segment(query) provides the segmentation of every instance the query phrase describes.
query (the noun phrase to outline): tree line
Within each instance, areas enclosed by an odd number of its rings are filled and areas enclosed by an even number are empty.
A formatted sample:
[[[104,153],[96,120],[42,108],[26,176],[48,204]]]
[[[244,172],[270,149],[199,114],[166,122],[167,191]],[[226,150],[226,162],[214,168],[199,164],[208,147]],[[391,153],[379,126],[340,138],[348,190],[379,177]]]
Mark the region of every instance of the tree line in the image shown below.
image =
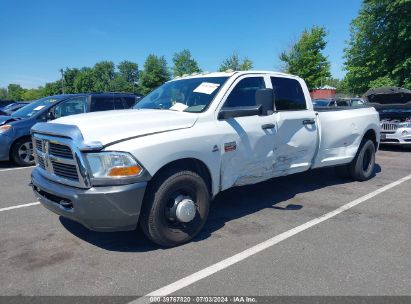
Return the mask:
[[[291,48],[281,53],[279,57],[285,66],[284,71],[298,75],[306,80],[310,89],[326,84],[335,86],[338,92],[359,95],[365,93],[368,89],[385,86],[395,86],[411,89],[411,0],[364,0],[357,17],[350,24],[350,37],[344,50],[344,67],[346,74],[342,80],[331,78],[329,60],[323,53],[327,43],[326,40],[327,32],[324,27],[314,27],[303,32],[297,42],[293,44]]]
[[[315,26],[303,31],[296,42],[292,43],[290,47],[279,54],[279,59],[282,63],[282,71],[299,76],[305,80],[310,89],[326,85],[337,87],[337,92],[355,95],[363,94],[367,89],[383,86],[397,86],[411,89],[411,0],[364,0],[357,17],[350,24],[350,37],[344,50],[344,67],[346,74],[343,79],[331,78],[329,58],[323,53],[327,43],[326,39],[329,32],[323,27]],[[129,61],[120,62],[117,66],[112,61],[104,61],[96,63],[93,67],[73,68],[67,68],[62,72],[63,78],[34,89],[25,89],[17,84],[11,84],[6,88],[0,88],[0,99],[23,100],[31,100],[50,95],[65,93],[112,91],[127,92],[135,92],[146,94],[156,87],[174,77],[203,72],[187,48],[175,54],[172,59],[173,66],[169,68],[164,56],[148,55],[141,71],[136,63]],[[253,68],[253,63],[248,57],[240,58],[238,54],[234,53],[222,62],[218,70],[249,70]]]
[[[179,77],[190,74],[203,72],[196,61],[192,56],[188,49],[185,49],[180,52],[175,53],[172,59],[173,65],[170,69],[164,56],[157,56],[151,53],[146,59],[142,70],[139,70],[138,64],[127,60],[121,62],[117,65],[110,61],[103,61],[96,63],[93,67],[73,68],[67,68],[61,71],[62,77],[60,79],[32,89],[24,89],[18,84],[10,84],[5,88],[0,88],[0,99],[19,100],[34,100],[42,97],[47,96],[65,93],[78,93],[101,92],[122,92],[139,93],[144,95],[148,93],[173,77]],[[223,61],[219,69],[221,71],[230,70],[247,70],[252,69],[253,65],[252,61],[247,58],[242,59],[235,53]]]

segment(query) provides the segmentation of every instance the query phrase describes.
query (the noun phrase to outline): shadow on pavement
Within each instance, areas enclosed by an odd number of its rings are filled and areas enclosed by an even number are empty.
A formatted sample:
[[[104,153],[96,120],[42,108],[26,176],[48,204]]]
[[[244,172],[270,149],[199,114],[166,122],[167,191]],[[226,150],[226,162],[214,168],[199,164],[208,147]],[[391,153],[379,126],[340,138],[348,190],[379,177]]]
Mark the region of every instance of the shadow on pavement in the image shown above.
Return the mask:
[[[339,177],[335,173],[334,168],[324,168],[303,173],[272,179],[258,184],[233,188],[225,191],[216,196],[211,205],[209,217],[202,231],[193,241],[200,241],[208,238],[216,231],[225,226],[225,224],[231,221],[257,212],[264,209],[270,208],[278,210],[281,212],[304,212],[304,201],[299,204],[290,204],[284,207],[275,205],[293,198],[297,194],[304,193],[330,186],[344,184],[352,182],[352,179]],[[161,249],[149,241],[140,230],[125,232],[96,232],[88,230],[81,225],[70,220],[60,217],[61,223],[69,232],[83,240],[101,248],[111,251],[130,252],[143,252]],[[381,167],[377,164],[375,168],[375,174],[381,172]]]
[[[394,152],[411,152],[411,145],[407,147],[403,146],[395,145],[390,145],[384,144],[386,145],[381,145],[379,146],[379,150],[383,151]]]
[[[0,161],[0,169],[18,168],[19,168],[18,166],[13,163],[9,161]]]

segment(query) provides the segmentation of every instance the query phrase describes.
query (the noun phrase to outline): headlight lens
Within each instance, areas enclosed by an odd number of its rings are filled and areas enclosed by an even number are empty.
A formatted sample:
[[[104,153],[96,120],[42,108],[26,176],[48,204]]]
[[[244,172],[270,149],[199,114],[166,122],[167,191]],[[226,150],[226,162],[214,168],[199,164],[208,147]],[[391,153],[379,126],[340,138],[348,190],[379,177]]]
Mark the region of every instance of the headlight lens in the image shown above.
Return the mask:
[[[403,122],[405,123],[401,123],[400,122],[399,127],[404,128],[411,128],[411,122]]]
[[[0,134],[3,134],[9,131],[12,127],[11,125],[2,125],[4,126],[0,126]]]
[[[132,177],[136,177],[142,174],[143,169],[138,163],[130,154],[122,152],[102,152],[98,153],[87,153],[87,158],[91,171],[93,178],[111,178]]]

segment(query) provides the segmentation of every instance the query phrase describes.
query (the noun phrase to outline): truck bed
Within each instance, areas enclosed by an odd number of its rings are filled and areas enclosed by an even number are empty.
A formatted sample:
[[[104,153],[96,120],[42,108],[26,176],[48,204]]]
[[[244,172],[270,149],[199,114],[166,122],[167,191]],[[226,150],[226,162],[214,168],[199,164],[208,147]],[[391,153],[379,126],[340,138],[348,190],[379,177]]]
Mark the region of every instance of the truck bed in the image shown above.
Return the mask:
[[[319,135],[318,138],[318,150],[313,163],[313,168],[338,165],[348,163],[354,158],[363,137],[366,132],[372,129],[379,130],[379,114],[373,107],[362,106],[358,107],[338,107],[334,108],[316,107],[315,110],[317,114]],[[380,134],[376,134],[377,141],[379,141]]]

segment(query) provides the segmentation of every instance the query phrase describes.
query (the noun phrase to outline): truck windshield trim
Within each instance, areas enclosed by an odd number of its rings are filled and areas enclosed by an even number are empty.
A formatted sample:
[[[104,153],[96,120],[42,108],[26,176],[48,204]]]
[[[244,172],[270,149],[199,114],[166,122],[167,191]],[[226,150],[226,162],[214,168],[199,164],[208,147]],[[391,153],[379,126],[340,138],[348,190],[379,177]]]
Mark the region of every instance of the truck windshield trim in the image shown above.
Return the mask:
[[[198,113],[203,112],[208,108],[229,77],[200,77],[196,78],[191,78],[172,81],[165,83],[140,100],[134,107],[136,109],[157,109],[172,110],[184,112]]]

